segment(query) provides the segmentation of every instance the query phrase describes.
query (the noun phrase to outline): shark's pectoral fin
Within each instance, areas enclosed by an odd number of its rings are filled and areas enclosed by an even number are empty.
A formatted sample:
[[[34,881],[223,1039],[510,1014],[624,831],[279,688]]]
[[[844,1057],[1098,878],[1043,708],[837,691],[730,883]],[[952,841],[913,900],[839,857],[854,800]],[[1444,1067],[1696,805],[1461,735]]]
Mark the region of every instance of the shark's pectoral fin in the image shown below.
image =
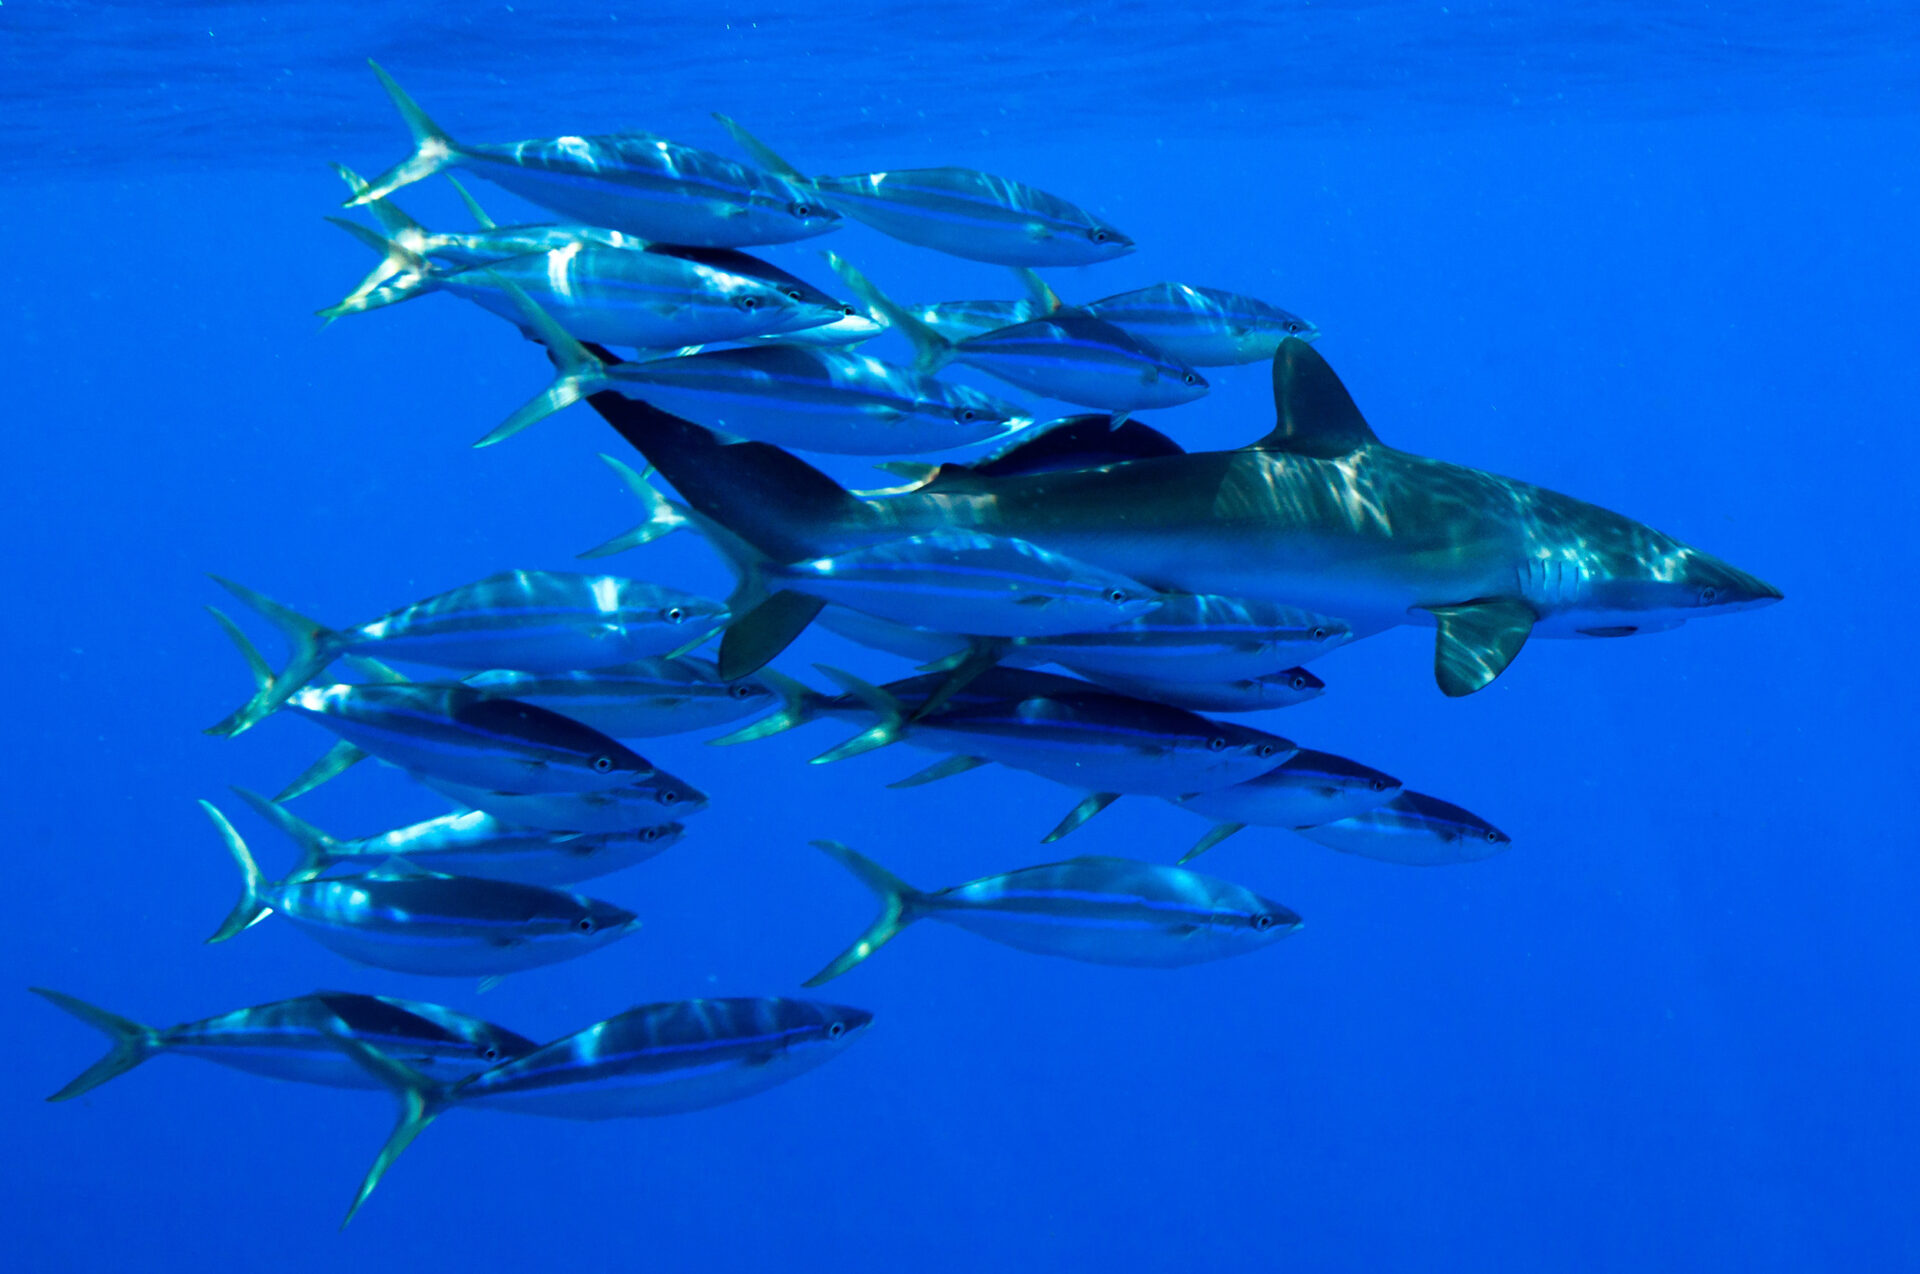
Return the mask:
[[[1482,689],[1504,671],[1525,643],[1538,616],[1529,605],[1516,599],[1491,599],[1450,606],[1427,607],[1438,623],[1434,672],[1440,688],[1450,697],[1461,697]]]
[[[721,678],[735,680],[757,671],[783,650],[811,623],[825,604],[822,600],[782,589],[727,626],[722,640],[718,662]]]

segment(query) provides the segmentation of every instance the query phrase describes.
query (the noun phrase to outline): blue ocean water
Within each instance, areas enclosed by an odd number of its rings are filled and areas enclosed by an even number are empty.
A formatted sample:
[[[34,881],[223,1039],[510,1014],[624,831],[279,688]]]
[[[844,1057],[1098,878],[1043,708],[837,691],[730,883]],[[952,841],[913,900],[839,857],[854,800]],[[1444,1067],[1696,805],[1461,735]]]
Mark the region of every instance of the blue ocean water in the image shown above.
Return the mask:
[[[1,166],[11,465],[0,513],[17,599],[5,628],[12,900],[0,933],[9,1135],[0,1168],[11,1269],[87,1270],[239,1259],[262,1269],[1043,1268],[1895,1270],[1917,1262],[1914,839],[1906,798],[1920,776],[1906,675],[1914,514],[1920,22],[1908,6],[1635,5],[853,6],[773,14],[720,6],[41,4],[0,5],[0,88],[13,141]],[[405,135],[362,61],[386,64],[456,136],[494,139],[637,127],[724,150],[721,109],[818,172],[954,163],[1018,176],[1087,204],[1140,242],[1131,257],[1049,276],[1071,300],[1172,278],[1251,292],[1300,312],[1386,442],[1563,490],[1657,525],[1779,585],[1784,604],[1627,642],[1533,642],[1493,687],[1455,702],[1434,690],[1429,631],[1395,629],[1318,662],[1328,694],[1257,725],[1378,766],[1488,817],[1515,838],[1502,857],[1425,871],[1339,855],[1282,832],[1247,831],[1200,863],[1299,910],[1303,932],[1249,958],[1162,973],[1048,961],[925,924],[829,990],[877,1014],[869,1036],[829,1066],[753,1100],[673,1119],[579,1124],[457,1110],[421,1138],[344,1237],[333,1227],[392,1116],[384,1095],[294,1086],[164,1057],[68,1105],[39,1102],[97,1056],[100,1038],[22,989],[47,984],[159,1025],[330,986],[443,1001],[545,1039],[651,999],[789,992],[868,923],[871,897],[805,842],[838,837],[928,888],[1049,858],[1039,839],[1078,794],[1008,770],[888,791],[926,757],[892,751],[813,768],[828,725],[729,750],[683,735],[642,749],[715,797],[672,852],[586,889],[641,912],[641,934],[579,962],[517,975],[495,990],[352,967],[281,923],[205,948],[238,883],[193,799],[280,786],[330,740],[291,718],[227,742],[199,733],[244,696],[247,674],[200,607],[226,600],[204,573],[244,580],[323,620],[351,621],[506,567],[562,568],[635,514],[595,455],[620,441],[583,407],[486,452],[466,445],[545,382],[546,362],[497,319],[443,296],[318,328],[313,315],[368,268],[364,250],[320,221],[342,198],[328,161],[374,171],[405,153]],[[1012,294],[1005,273],[851,230],[765,255],[827,285],[821,245],[924,297]],[[1202,403],[1148,417],[1192,448],[1237,446],[1271,423],[1267,374],[1219,368]],[[299,804],[322,828],[368,833],[444,809],[393,771],[364,765]],[[1162,801],[1125,799],[1060,848],[1172,861],[1202,826]],[[625,573],[717,593],[725,571],[687,534],[614,561]],[[824,660],[896,676],[904,664],[810,633],[781,666]],[[429,182],[403,200],[428,225],[465,224],[451,193]],[[878,485],[860,461],[829,461],[847,482]]]

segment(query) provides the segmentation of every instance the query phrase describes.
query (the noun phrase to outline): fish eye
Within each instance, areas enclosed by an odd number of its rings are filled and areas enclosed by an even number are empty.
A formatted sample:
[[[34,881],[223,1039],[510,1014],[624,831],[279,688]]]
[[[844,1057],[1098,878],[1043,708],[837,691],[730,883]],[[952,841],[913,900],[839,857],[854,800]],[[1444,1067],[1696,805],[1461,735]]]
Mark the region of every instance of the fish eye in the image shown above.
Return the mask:
[[[742,700],[750,697],[753,693],[753,687],[745,682],[737,682],[729,687],[728,694],[733,698]]]
[[[1497,843],[1499,839],[1499,833],[1491,829],[1485,833],[1485,839],[1491,843]]]
[[[613,759],[609,755],[602,754],[594,758],[591,764],[595,772],[603,774],[610,772],[614,767]]]
[[[1256,751],[1256,755],[1261,758],[1267,758],[1273,756],[1276,750],[1275,746],[1269,742],[1264,742],[1257,745]]]
[[[1214,752],[1221,752],[1227,745],[1227,741],[1224,737],[1214,736],[1208,740],[1207,745],[1208,750]]]
[[[497,1061],[501,1055],[499,1049],[496,1047],[489,1046],[483,1050],[481,1055],[484,1060],[491,1061]]]
[[[803,299],[803,294],[797,289],[787,289],[785,295],[789,298],[795,301],[799,301]]]
[[[1269,930],[1275,922],[1271,914],[1259,913],[1252,916],[1252,927],[1259,931]]]
[[[1196,373],[1189,371],[1184,375],[1183,379],[1184,383],[1190,386],[1197,384],[1199,379]]]
[[[647,827],[639,830],[639,838],[642,843],[652,843],[660,837],[660,829],[656,827]]]
[[[827,1028],[826,1033],[830,1039],[837,1039],[844,1035],[846,1028],[844,1023],[840,1021],[834,1021]]]
[[[750,312],[758,308],[760,299],[750,294],[740,296],[736,300],[736,305],[744,311]]]
[[[1370,781],[1370,786],[1371,790],[1377,792],[1385,790],[1388,785],[1386,779],[1377,777]]]
[[[1285,326],[1285,330],[1291,333],[1297,333],[1304,330],[1304,325],[1296,321],[1289,321]]]
[[[971,408],[967,407],[961,407],[957,413],[957,418],[964,423],[973,421],[976,417],[977,413]]]
[[[1110,236],[1105,229],[1096,227],[1089,232],[1089,236],[1092,241],[1096,243],[1103,243],[1107,242]]]
[[[1106,600],[1111,603],[1117,605],[1126,603],[1129,599],[1127,592],[1119,588],[1113,588],[1106,595]]]
[[[1327,635],[1327,631],[1325,627],[1321,626],[1316,626],[1311,631],[1311,636],[1314,641],[1324,640]]]
[[[1297,675],[1290,679],[1291,688],[1297,691],[1302,691],[1306,689],[1308,685],[1307,681],[1304,675]]]
[[[1708,585],[1700,589],[1699,595],[1700,601],[1704,604],[1709,604],[1715,601],[1718,595],[1718,591],[1715,587]]]
[[[857,310],[853,307],[848,305],[841,306],[844,317],[853,317],[857,316]]]
[[[814,215],[814,210],[811,205],[803,201],[796,201],[790,204],[790,211],[792,215],[801,218],[806,218]]]
[[[670,806],[679,802],[680,796],[674,789],[664,788],[658,791],[656,799],[661,804]]]
[[[685,609],[677,606],[667,609],[664,613],[664,617],[668,622],[676,624],[683,622],[687,616]]]
[[[590,934],[594,932],[595,926],[593,919],[590,917],[582,917],[576,923],[576,927],[582,934]]]

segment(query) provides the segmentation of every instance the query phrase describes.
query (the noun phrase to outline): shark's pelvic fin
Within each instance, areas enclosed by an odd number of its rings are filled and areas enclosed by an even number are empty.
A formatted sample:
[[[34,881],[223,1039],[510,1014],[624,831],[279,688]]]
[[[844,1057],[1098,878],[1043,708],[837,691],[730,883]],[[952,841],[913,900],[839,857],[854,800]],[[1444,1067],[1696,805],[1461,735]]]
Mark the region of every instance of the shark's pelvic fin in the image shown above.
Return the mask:
[[[1250,450],[1282,450],[1323,459],[1334,458],[1379,441],[1335,372],[1308,342],[1290,336],[1279,345],[1272,367],[1276,422],[1273,431],[1248,446]]]
[[[1427,607],[1438,623],[1435,658],[1435,679],[1448,697],[1461,697],[1482,689],[1502,673],[1524,645],[1538,616],[1529,605],[1516,599],[1492,599],[1451,606]]]

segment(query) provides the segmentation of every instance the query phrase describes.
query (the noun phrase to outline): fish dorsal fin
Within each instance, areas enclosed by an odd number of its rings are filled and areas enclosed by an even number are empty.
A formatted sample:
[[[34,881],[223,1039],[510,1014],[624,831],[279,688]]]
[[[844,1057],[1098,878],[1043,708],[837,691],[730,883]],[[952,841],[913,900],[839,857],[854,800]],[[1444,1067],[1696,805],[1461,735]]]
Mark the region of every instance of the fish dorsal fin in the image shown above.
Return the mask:
[[[1249,450],[1281,450],[1322,459],[1335,458],[1378,440],[1335,372],[1308,342],[1292,337],[1281,342],[1271,365],[1276,421],[1273,431],[1249,446]]]
[[[1525,643],[1537,618],[1533,609],[1521,600],[1496,598],[1457,605],[1427,607],[1438,623],[1435,658],[1435,677],[1442,691],[1450,697],[1462,697],[1484,688],[1503,672]]]

